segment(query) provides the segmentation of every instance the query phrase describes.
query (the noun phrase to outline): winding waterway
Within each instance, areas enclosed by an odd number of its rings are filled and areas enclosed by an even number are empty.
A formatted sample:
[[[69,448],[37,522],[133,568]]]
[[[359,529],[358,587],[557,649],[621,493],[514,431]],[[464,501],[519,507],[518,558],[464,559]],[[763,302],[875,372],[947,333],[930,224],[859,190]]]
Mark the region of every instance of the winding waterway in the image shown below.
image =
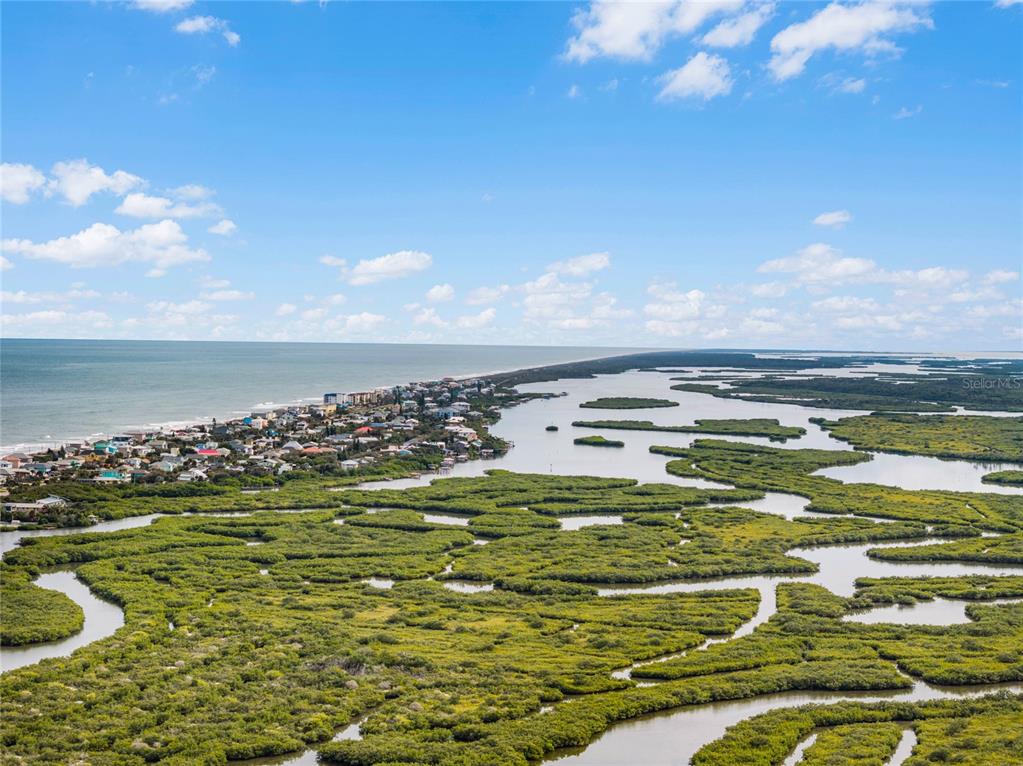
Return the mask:
[[[696,438],[725,438],[786,448],[849,449],[809,420],[815,418],[835,419],[863,412],[808,408],[795,404],[765,404],[669,390],[669,375],[651,371],[526,385],[521,390],[565,392],[565,396],[529,402],[506,410],[492,432],[519,445],[501,459],[458,464],[444,476],[476,476],[493,467],[522,472],[628,477],[643,481],[702,487],[728,486],[702,480],[670,476],[664,470],[666,458],[648,452],[651,445],[689,446]],[[1007,685],[942,688],[918,682],[911,689],[888,692],[792,692],[684,708],[616,724],[582,751],[556,753],[550,760],[582,766],[618,766],[623,763],[642,763],[648,766],[684,766],[700,747],[720,737],[728,726],[774,708],[841,700],[922,700],[980,694]],[[866,555],[870,549],[935,542],[921,541],[827,546],[792,550],[788,554],[815,562],[820,569],[814,575],[737,577],[599,589],[603,597],[625,597],[637,593],[691,592],[705,589],[754,588],[761,594],[757,614],[730,636],[712,638],[696,649],[750,633],[776,612],[775,588],[779,582],[805,582],[821,585],[839,596],[852,596],[857,578],[1021,574],[1018,566],[948,563],[906,563],[879,561]],[[766,439],[660,432],[617,431],[626,447],[611,451],[572,444],[574,437],[605,431],[571,426],[572,421],[620,415],[580,409],[579,403],[602,396],[654,396],[679,401],[679,408],[629,411],[624,417],[670,425],[688,425],[701,418],[777,418],[783,425],[804,427],[807,435],[780,444]],[[913,489],[938,489],[1021,494],[1021,489],[980,484],[983,473],[1013,466],[876,454],[870,462],[820,472],[842,481],[864,481]],[[86,616],[84,629],[66,640],[23,647],[4,647],[0,653],[0,668],[6,671],[52,657],[66,656],[78,648],[112,634],[125,623],[120,608],[95,596],[68,570],[41,575],[36,584],[63,592],[82,606]],[[849,620],[944,625],[965,622],[965,601],[937,599],[908,607],[885,607],[850,616]],[[0,533],[0,549],[5,553],[28,537],[114,531],[147,525],[163,515],[152,514],[98,524],[89,528]],[[782,493],[767,493],[765,498],[739,505],[789,518],[822,516],[805,510],[807,499]],[[619,515],[560,518],[565,533],[590,525],[623,523]],[[249,764],[315,764],[314,749],[292,756],[254,760]],[[365,488],[421,486],[437,478],[434,474],[413,479],[366,484]],[[491,584],[447,580],[444,587],[465,593],[493,588]],[[469,517],[430,513],[426,521],[465,526]],[[338,738],[357,738],[359,721],[340,732]],[[905,759],[914,744],[907,735],[896,754]],[[373,578],[366,584],[385,589],[393,583]],[[623,668],[614,675],[627,678],[632,668]],[[558,425],[558,431],[545,431],[547,425]]]

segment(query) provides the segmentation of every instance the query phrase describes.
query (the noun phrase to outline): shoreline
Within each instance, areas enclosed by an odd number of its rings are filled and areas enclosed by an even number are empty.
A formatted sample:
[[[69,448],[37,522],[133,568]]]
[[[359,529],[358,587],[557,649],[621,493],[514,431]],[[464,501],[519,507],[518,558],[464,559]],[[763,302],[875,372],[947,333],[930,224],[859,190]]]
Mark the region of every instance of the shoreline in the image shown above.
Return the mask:
[[[503,369],[440,377],[460,381],[479,378],[514,387],[522,383],[555,381],[561,379],[593,376],[599,374],[617,374],[628,369],[685,364],[698,368],[708,365],[697,362],[662,360],[663,364],[653,364],[655,357],[677,355],[747,355],[764,360],[774,359],[780,362],[801,360],[809,362],[826,359],[845,359],[860,357],[867,359],[882,358],[907,362],[916,359],[954,359],[958,361],[977,359],[1001,359],[1012,361],[1023,358],[1022,352],[948,352],[929,354],[917,352],[870,352],[820,351],[682,348],[678,349],[646,348],[627,353],[581,357],[538,366]],[[92,443],[123,433],[158,433],[168,430],[209,424],[216,420],[225,422],[248,414],[295,406],[306,406],[320,401],[321,396],[299,396],[282,402],[262,401],[246,409],[234,409],[226,413],[126,426],[118,430],[96,432],[86,436],[72,436],[0,445],[0,454],[19,452],[30,453],[60,448],[73,443]],[[607,365],[609,369],[580,371],[571,368],[588,363],[611,363],[615,360],[634,360],[636,364],[624,366]],[[393,381],[371,388],[384,389],[419,381]],[[549,375],[549,371],[560,371],[569,374]],[[812,363],[801,369],[814,370]]]
[[[122,429],[108,432],[98,432],[85,436],[71,436],[42,441],[7,444],[0,444],[0,455],[21,452],[30,454],[51,449],[55,450],[72,443],[100,441],[122,433],[155,433],[170,429],[210,424],[215,420],[226,421],[257,412],[265,412],[286,407],[308,405],[322,400],[322,395],[313,397],[298,397],[282,402],[260,402],[247,409],[239,409],[220,415],[213,415],[155,423],[127,426]],[[541,370],[566,364],[578,364],[632,356],[636,354],[616,354],[608,356],[582,357],[544,366],[466,374],[452,377],[455,382],[478,378],[488,379],[498,376],[510,376],[527,371]],[[372,388],[390,388],[416,381],[386,383]],[[643,350],[636,353],[649,353]]]

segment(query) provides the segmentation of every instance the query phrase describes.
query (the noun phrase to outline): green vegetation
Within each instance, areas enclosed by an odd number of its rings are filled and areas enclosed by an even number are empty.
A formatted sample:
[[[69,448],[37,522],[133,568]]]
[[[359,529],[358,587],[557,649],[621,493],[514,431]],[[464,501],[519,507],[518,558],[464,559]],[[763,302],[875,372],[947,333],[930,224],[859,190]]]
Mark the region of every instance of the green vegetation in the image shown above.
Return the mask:
[[[755,574],[811,574],[815,564],[789,554],[795,547],[945,536],[956,539],[932,546],[884,549],[877,554],[1023,558],[1023,509],[1018,497],[979,493],[922,492],[815,477],[819,468],[870,460],[864,452],[785,449],[700,439],[691,448],[651,448],[670,457],[668,473],[728,483],[732,488],[699,488],[598,477],[530,475],[495,470],[482,477],[441,479],[409,490],[346,488],[324,478],[287,482],[272,496],[242,495],[236,490],[182,497],[121,497],[88,503],[99,510],[111,504],[120,512],[150,504],[182,511],[191,503],[213,511],[234,503],[312,500],[321,510],[229,518],[174,515],[146,527],[110,533],[29,538],[0,563],[4,586],[20,606],[0,615],[1,629],[21,630],[21,615],[46,612],[54,622],[73,618],[74,605],[30,584],[33,575],[55,567],[71,567],[98,594],[123,606],[127,624],[113,635],[72,654],[0,676],[0,737],[5,753],[29,763],[212,764],[315,747],[325,760],[350,766],[387,763],[525,766],[563,747],[584,746],[615,722],[684,706],[790,691],[907,690],[916,678],[944,684],[1023,680],[1023,604],[987,604],[992,598],[1023,597],[1023,577],[861,579],[851,599],[810,584],[786,583],[777,588],[777,613],[747,635],[632,670],[634,677],[659,680],[649,687],[611,676],[618,669],[731,635],[757,613],[759,593],[747,588],[600,597],[597,587]],[[1008,697],[954,702],[827,705],[776,711],[743,723],[697,754],[696,765],[776,764],[813,730],[821,735],[807,753],[810,763],[866,763],[892,750],[896,723],[913,725],[927,759],[967,751],[976,762],[1013,762],[1022,699]],[[868,624],[842,619],[875,606],[934,598],[968,598],[968,624],[949,626]],[[765,491],[796,492],[829,517],[793,519],[720,504],[759,499]],[[561,530],[559,516],[615,513],[625,523]],[[362,718],[363,740],[331,742],[333,733]],[[446,588],[453,580],[494,584],[491,591],[464,593]],[[429,522],[423,514],[457,514],[466,526]],[[372,577],[395,581],[388,590],[364,582]],[[885,516],[894,523],[879,524],[862,516]]]
[[[31,584],[29,577],[22,573],[12,573],[4,576],[0,589],[0,645],[20,645],[65,638],[81,630],[84,620],[83,610],[66,595]]]
[[[775,419],[697,419],[694,425],[658,425],[648,421],[624,420],[609,420],[575,421],[571,425],[580,427],[663,432],[692,433],[766,437],[774,441],[784,441],[790,438],[798,438],[805,434],[805,429],[799,427],[783,426]]]
[[[997,763],[1001,766],[1023,765],[1023,735],[1018,724],[1023,712],[1023,696],[1000,694],[985,698],[947,701],[859,703],[854,702],[773,710],[737,724],[721,739],[702,748],[693,759],[694,766],[775,766],[814,730],[818,732],[817,740],[804,754],[803,765],[812,766],[879,766],[887,764],[906,726],[912,727],[918,739],[913,757],[906,761],[907,766],[947,762],[981,766]]]
[[[952,492],[931,490],[913,491],[883,485],[847,483],[812,474],[823,468],[869,461],[871,456],[862,452],[806,449],[785,449],[715,440],[698,440],[689,448],[653,446],[651,452],[679,458],[668,463],[665,470],[675,475],[703,478],[757,490],[786,492],[809,498],[808,510],[826,513],[862,515],[919,522],[935,526],[943,535],[958,536],[976,535],[979,530],[1006,533],[1023,532],[1023,505],[1018,497],[989,493]]]
[[[602,447],[612,447],[619,448],[624,447],[624,442],[619,440],[611,440],[599,435],[591,435],[573,439],[573,443],[577,445],[584,445]]]
[[[957,416],[903,414],[889,413],[843,418],[837,421],[815,421],[836,438],[848,442],[858,449],[974,460],[1007,461],[1023,462],[1023,417]]]
[[[627,397],[604,397],[582,403],[578,406],[582,408],[609,409],[636,409],[659,408],[668,408],[678,406],[678,402],[666,399]]]
[[[1013,486],[1019,486],[1023,487],[1023,470],[1006,470],[1004,471],[999,471],[986,474],[981,478],[983,482]]]
[[[697,382],[685,382],[672,386],[673,390],[703,393],[722,398],[737,398],[746,401],[780,403],[795,403],[810,407],[880,411],[948,412],[956,405],[970,409],[1023,412],[1023,385],[1019,385],[1018,379],[1004,374],[962,374],[950,376],[912,375],[877,377],[787,377],[732,378],[728,389]]]
[[[559,430],[559,426],[551,424],[553,425],[548,425],[545,429],[546,431],[551,432],[555,432]]]

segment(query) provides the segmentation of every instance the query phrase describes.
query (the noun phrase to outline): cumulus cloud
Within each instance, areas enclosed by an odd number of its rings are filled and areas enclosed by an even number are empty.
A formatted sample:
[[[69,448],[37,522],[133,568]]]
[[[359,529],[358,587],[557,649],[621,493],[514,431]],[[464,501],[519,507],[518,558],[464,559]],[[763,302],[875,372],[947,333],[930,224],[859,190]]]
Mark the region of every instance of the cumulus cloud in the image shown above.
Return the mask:
[[[188,238],[177,222],[165,220],[158,223],[143,225],[136,229],[123,232],[110,224],[96,223],[73,235],[38,243],[23,239],[5,239],[2,243],[2,251],[18,253],[34,259],[54,261],[75,268],[105,267],[134,262],[151,264],[159,276],[168,268],[189,262],[208,261],[211,257],[202,249],[193,249],[188,246]]]
[[[762,264],[757,270],[762,273],[788,273],[793,275],[797,284],[841,284],[854,279],[867,277],[877,271],[877,266],[872,260],[861,258],[843,257],[838,250],[824,243],[815,243],[804,248],[793,256],[770,260]]]
[[[135,9],[140,10],[158,13],[164,13],[182,10],[191,6],[195,0],[132,0],[131,7]]]
[[[276,316],[281,317],[292,315],[297,311],[297,307],[295,304],[287,303],[281,303],[274,312]]]
[[[207,15],[190,17],[179,22],[175,27],[176,31],[183,34],[207,34],[213,32],[219,32],[230,46],[235,47],[240,43],[240,35],[232,31],[229,24],[226,20]]]
[[[558,261],[548,265],[547,271],[556,274],[575,277],[582,277],[594,272],[608,268],[610,264],[610,257],[608,253],[602,252],[574,257],[563,261]]]
[[[92,195],[101,192],[107,192],[123,195],[135,188],[143,186],[145,182],[139,177],[121,170],[109,174],[100,167],[92,165],[85,158],[56,163],[51,170],[51,178],[47,185],[48,192],[61,194],[72,205],[77,207],[86,203]]]
[[[852,220],[852,216],[850,212],[846,210],[837,210],[822,213],[816,216],[813,220],[813,224],[820,226],[835,228],[841,228]]]
[[[793,256],[767,261],[757,268],[762,273],[791,273],[795,285],[820,290],[847,284],[890,284],[901,288],[905,296],[912,296],[921,291],[950,288],[967,280],[970,274],[965,270],[938,266],[915,270],[890,270],[879,267],[877,263],[869,259],[843,256],[840,251],[824,243],[815,243],[799,251]]]
[[[537,279],[526,283],[521,287],[525,295],[522,302],[524,316],[533,319],[564,319],[574,315],[574,309],[590,298],[592,287],[591,283],[563,282],[556,272],[548,271]]]
[[[342,323],[340,328],[343,333],[357,334],[362,333],[371,332],[386,321],[386,317],[381,315],[368,312],[361,312],[361,313],[349,315],[341,318]]]
[[[426,294],[426,300],[434,303],[451,301],[454,297],[455,291],[451,284],[445,283],[435,285],[428,290]]]
[[[4,201],[16,204],[23,204],[28,201],[32,193],[42,188],[46,182],[45,175],[30,164],[4,163],[0,167],[0,196]]]
[[[403,250],[376,258],[360,260],[348,274],[348,282],[353,285],[366,285],[388,280],[407,277],[427,269],[432,263],[432,257],[423,251]],[[344,261],[326,256],[320,260],[328,265],[344,266]]]
[[[207,231],[211,233],[223,236],[228,236],[234,233],[237,229],[236,225],[232,220],[224,218],[217,223],[209,227]]]
[[[756,297],[767,298],[779,298],[784,296],[788,292],[788,287],[784,283],[775,281],[753,285],[750,289],[750,293]]]
[[[731,91],[733,84],[728,63],[723,57],[701,51],[690,58],[684,66],[667,72],[659,78],[662,88],[657,97],[661,101],[670,101],[687,98],[698,97],[706,101],[718,96],[726,95]]]
[[[419,325],[428,324],[439,327],[446,327],[448,323],[439,316],[434,308],[430,307],[422,307],[413,315],[412,320],[414,324]]]
[[[925,6],[920,4],[885,0],[867,0],[851,4],[833,2],[804,21],[793,24],[778,32],[771,41],[772,56],[768,66],[776,80],[783,81],[801,74],[812,56],[829,49],[845,52],[859,51],[867,55],[894,54],[900,52],[890,38],[893,34],[911,32],[917,29],[933,27]]]
[[[229,301],[250,300],[255,297],[255,293],[232,289],[223,289],[203,293],[201,297],[207,300],[214,301]]]
[[[730,48],[748,45],[752,41],[759,30],[773,15],[775,8],[774,3],[763,3],[736,17],[724,20],[703,36],[702,40],[705,45]]]
[[[987,273],[984,278],[984,283],[990,285],[999,284],[1018,280],[1020,276],[1019,271],[1001,270],[994,270]]]
[[[119,206],[115,209],[116,213],[131,217],[157,219],[169,218],[178,219],[184,219],[219,215],[221,211],[218,205],[207,202],[201,202],[197,204],[191,204],[180,202],[175,202],[166,197],[148,195],[141,192],[134,192],[125,196]]]
[[[878,304],[874,299],[851,296],[834,296],[814,302],[810,305],[816,310],[837,313],[845,313],[863,311],[874,311],[878,309]]]
[[[649,60],[669,38],[692,33],[706,21],[716,15],[737,10],[743,6],[743,0],[673,0],[669,2],[621,2],[596,0],[586,8],[578,10],[571,20],[577,32],[568,42],[564,56],[567,60],[584,63],[598,57]]]
[[[12,262],[4,256],[0,255],[0,271],[6,271],[13,268],[14,266]]]
[[[477,314],[460,316],[456,321],[456,326],[460,329],[480,329],[492,323],[496,317],[497,312],[495,308],[491,307],[481,311]]]
[[[214,195],[214,191],[207,187],[197,184],[186,184],[175,188],[169,191],[175,198],[195,201],[208,199]]]
[[[659,320],[674,321],[694,319],[700,316],[703,312],[707,297],[705,293],[697,288],[684,292],[680,291],[675,283],[649,285],[647,292],[653,299],[644,306],[644,313]]]
[[[480,305],[497,301],[507,295],[511,288],[507,284],[503,284],[496,287],[490,287],[484,286],[476,288],[470,291],[465,299],[465,303],[469,305]]]
[[[93,332],[111,327],[113,322],[107,313],[95,310],[77,312],[50,309],[18,314],[0,314],[0,327],[4,336],[67,337],[79,337],[91,335]]]

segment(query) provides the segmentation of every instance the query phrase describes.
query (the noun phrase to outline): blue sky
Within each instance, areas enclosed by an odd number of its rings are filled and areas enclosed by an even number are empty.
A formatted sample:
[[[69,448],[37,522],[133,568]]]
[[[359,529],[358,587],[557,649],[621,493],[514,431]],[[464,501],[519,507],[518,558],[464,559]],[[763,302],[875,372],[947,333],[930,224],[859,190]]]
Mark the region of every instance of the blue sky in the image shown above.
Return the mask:
[[[560,3],[215,3],[151,0],[133,3],[2,3],[3,323],[4,336],[871,349],[1020,350],[1023,339],[1021,284],[1023,181],[1023,5],[1014,2],[896,3],[757,3],[726,0],[654,4]]]

